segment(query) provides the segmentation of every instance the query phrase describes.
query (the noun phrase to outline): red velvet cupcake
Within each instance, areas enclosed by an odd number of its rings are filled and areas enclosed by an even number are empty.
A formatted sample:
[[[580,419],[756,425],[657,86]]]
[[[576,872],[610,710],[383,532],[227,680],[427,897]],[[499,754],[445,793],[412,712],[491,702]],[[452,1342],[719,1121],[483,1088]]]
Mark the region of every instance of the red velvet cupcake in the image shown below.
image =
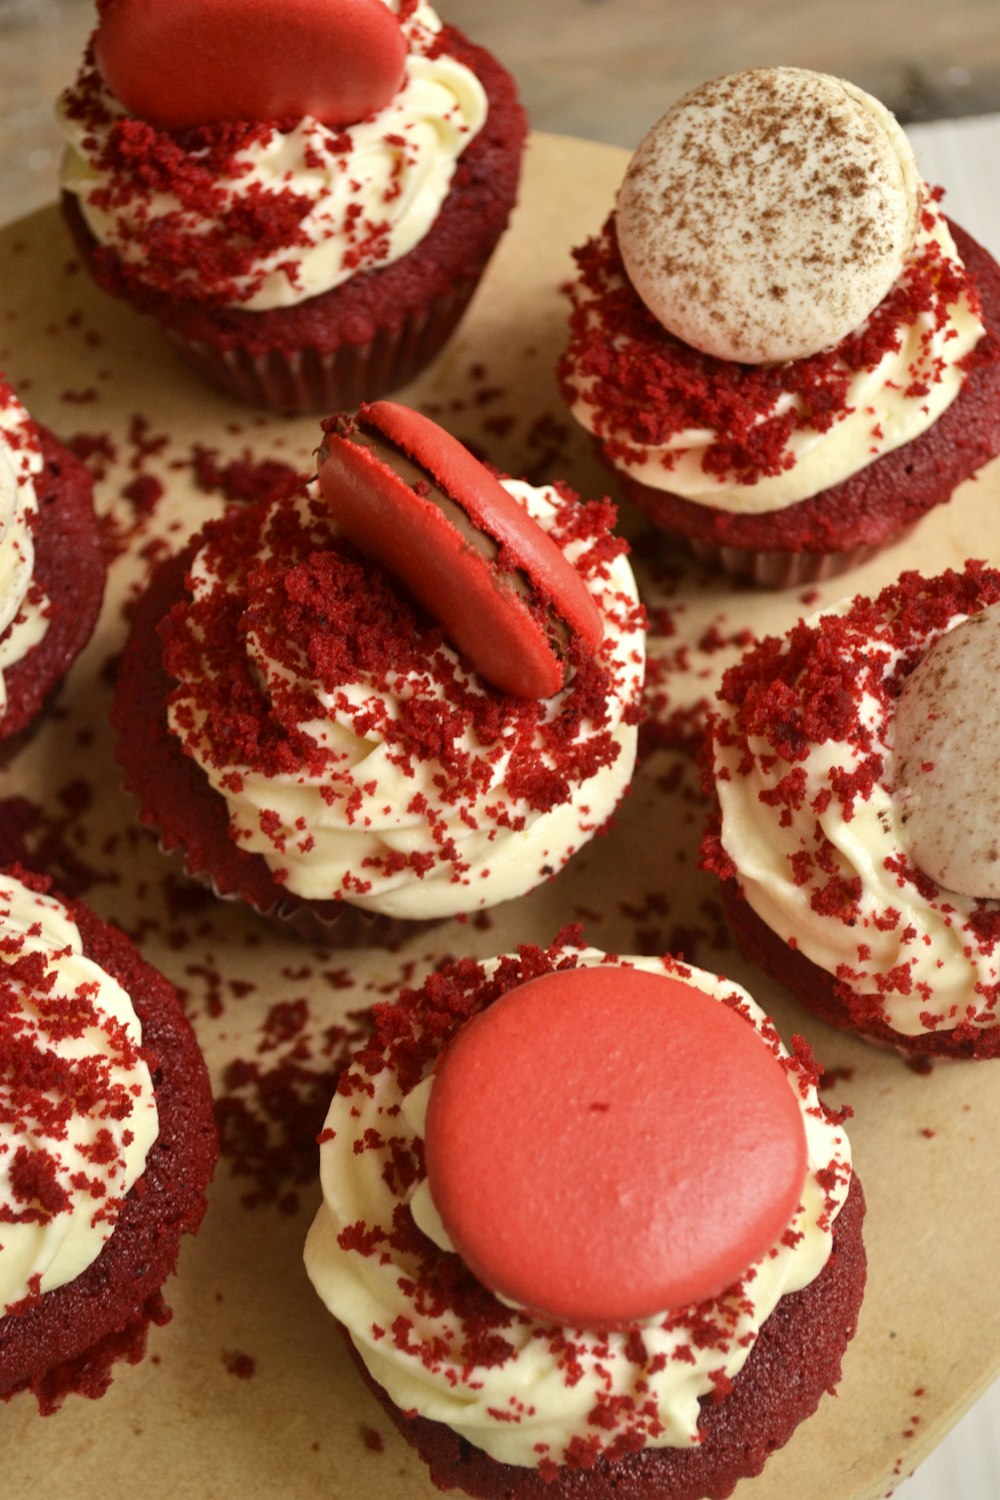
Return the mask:
[[[217,1149],[211,1095],[203,1060],[172,986],[143,960],[129,941],[80,903],[49,895],[47,882],[18,871],[0,874],[0,925],[3,937],[0,1067],[0,1217],[0,1399],[29,1389],[47,1415],[71,1392],[97,1398],[108,1388],[116,1361],[138,1362],[144,1354],[149,1324],[169,1321],[161,1287],[175,1268],[181,1236],[200,1224]]]
[[[848,83],[802,70],[778,68],[732,75],[705,85],[669,110],[636,151],[603,234],[578,251],[570,341],[560,372],[564,395],[621,477],[626,494],[684,549],[730,572],[773,587],[812,582],[858,564],[901,534],[1000,451],[1000,269],[986,252],[941,214],[937,195],[921,184],[907,139],[882,105]]]
[[[93,509],[91,478],[82,464],[49,432],[33,422],[10,386],[0,376],[0,738],[7,738],[28,726],[92,635],[103,597],[106,565],[98,522]]]
[[[108,0],[76,85],[63,96],[61,111],[69,144],[63,175],[64,208],[79,250],[100,286],[154,319],[188,362],[224,390],[249,404],[289,413],[345,409],[404,384],[436,356],[463,314],[514,205],[526,126],[512,79],[491,56],[442,23],[422,0],[295,0],[249,13],[222,2],[154,8]],[[151,48],[158,54],[157,70],[144,65]]]
[[[783,640],[768,638],[725,675],[710,727],[708,784],[719,811],[705,845],[705,862],[723,881],[731,924],[742,949],[825,1021],[911,1056],[978,1058],[1000,1055],[1000,885],[997,867],[993,725],[1000,706],[995,665],[1000,618],[1000,571],[973,562],[929,580],[909,572],[873,599],[859,597],[834,612],[798,623]]]
[[[759,1008],[732,983],[669,960],[619,958],[559,944],[480,964],[461,960],[377,1011],[375,1036],[341,1077],[320,1140],[323,1201],[306,1243],[306,1268],[320,1296],[341,1325],[363,1376],[405,1439],[418,1449],[438,1487],[485,1498],[655,1496],[662,1500],[727,1496],[740,1478],[757,1473],[838,1380],[864,1292],[863,1199],[843,1130],[817,1099],[815,1071],[806,1055],[789,1056]]]
[[[157,570],[134,613],[111,711],[126,783],[166,851],[179,852],[189,873],[308,934],[342,945],[386,943],[421,923],[476,911],[523,894],[549,878],[608,821],[632,777],[644,662],[644,619],[611,506],[581,502],[566,488],[499,479],[440,427],[397,403],[379,402],[328,423],[318,482],[299,494],[232,509]]]

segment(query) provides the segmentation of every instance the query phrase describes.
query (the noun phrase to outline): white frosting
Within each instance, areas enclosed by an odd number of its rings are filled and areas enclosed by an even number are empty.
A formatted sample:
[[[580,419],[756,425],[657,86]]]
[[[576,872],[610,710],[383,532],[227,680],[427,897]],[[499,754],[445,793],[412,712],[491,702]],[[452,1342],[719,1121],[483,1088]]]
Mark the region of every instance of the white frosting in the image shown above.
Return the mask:
[[[982,940],[973,920],[978,909],[994,915],[1000,906],[948,891],[918,877],[906,828],[906,802],[893,793],[898,779],[893,745],[894,707],[878,690],[899,665],[900,650],[862,630],[852,643],[849,668],[862,692],[858,713],[872,738],[869,747],[835,736],[821,743],[810,741],[793,763],[774,753],[774,747],[756,734],[726,744],[737,714],[729,704],[717,707],[712,760],[721,812],[721,841],[749,905],[778,936],[793,943],[806,958],[868,999],[893,1030],[907,1037],[952,1029],[963,1022],[986,1028],[1000,1023],[997,1007],[1000,954],[997,943]],[[858,893],[849,921],[828,909],[822,895],[838,878]],[[910,665],[926,651],[941,632],[927,628],[906,653]],[[788,775],[803,776],[800,795],[791,800],[776,790]],[[847,603],[827,613],[845,613]]]
[[[3,675],[41,641],[48,627],[48,599],[32,585],[35,556],[32,525],[38,509],[35,480],[43,468],[43,457],[26,410],[0,379],[0,717],[6,709],[7,694]]]
[[[83,954],[80,934],[64,905],[34,892],[9,875],[0,875],[0,981],[7,1036],[0,1048],[0,1313],[33,1293],[50,1291],[76,1278],[96,1259],[114,1228],[119,1204],[141,1173],[159,1128],[150,1070],[139,1054],[141,1027],[129,997],[116,980]],[[44,990],[14,968],[20,954],[43,954],[47,984]],[[49,1201],[26,1200],[23,1186],[35,1169],[48,1183]],[[66,1021],[82,1005],[82,1014],[72,1027]],[[39,1076],[47,1081],[40,1101],[37,1092]],[[93,1093],[93,1103],[81,1103],[86,1091]]]
[[[206,267],[168,270],[163,286],[193,295],[257,311],[290,306],[342,284],[357,272],[387,265],[407,254],[429,232],[448,193],[458,158],[485,122],[488,106],[484,90],[473,72],[447,55],[427,56],[441,23],[430,6],[423,4],[402,24],[409,46],[403,85],[384,108],[357,125],[335,130],[308,116],[287,132],[272,128],[236,152],[232,178],[217,181],[220,213],[259,193],[295,192],[310,204],[295,226],[295,239],[254,257],[250,271],[235,276],[220,269],[214,282]],[[93,109],[79,110],[80,98],[95,85],[86,77],[60,101],[60,119],[68,144],[61,185],[76,196],[91,233],[152,285],[157,285],[158,265],[144,238],[148,223],[173,215],[172,232],[198,237],[219,229],[219,221],[132,176],[123,184],[101,164],[116,122],[125,117],[121,107],[102,85],[96,95],[106,119],[95,119]]]
[[[731,473],[720,475],[703,467],[707,451],[724,433],[691,427],[673,434],[665,443],[640,446],[614,425],[613,415],[594,404],[592,379],[574,374],[573,415],[596,436],[628,444],[628,451],[615,454],[615,465],[643,484],[677,494],[693,502],[746,515],[770,513],[809,498],[845,480],[880,457],[913,440],[932,425],[957,397],[965,377],[960,362],[978,343],[985,328],[965,297],[950,307],[948,320],[939,328],[930,314],[920,314],[913,323],[899,325],[899,349],[887,351],[873,369],[861,369],[850,378],[845,406],[825,432],[809,426],[794,428],[783,449],[787,465],[778,474],[762,474],[751,483],[741,482]],[[933,241],[949,259],[961,263],[945,218],[927,203],[934,227],[920,229],[914,253],[919,257]],[[787,391],[778,393],[769,415],[777,418],[794,409],[800,398]],[[588,293],[578,285],[574,293],[579,306],[588,309]],[[907,394],[912,384],[926,378],[927,392]],[[590,309],[589,317],[600,320],[599,309]]]
[[[474,760],[479,781],[474,787],[436,756],[413,746],[415,757],[379,726],[384,719],[395,725],[409,698],[447,707],[444,684],[456,679],[476,698],[489,691],[445,642],[425,667],[385,688],[367,680],[327,690],[311,673],[302,655],[303,675],[293,685],[324,709],[324,717],[294,724],[323,755],[320,768],[270,775],[242,766],[216,765],[202,732],[204,720],[182,683],[170,709],[170,723],[228,804],[231,832],[242,849],[262,855],[292,893],[323,901],[338,896],[361,908],[402,918],[438,918],[489,906],[525,893],[558,869],[609,817],[631,779],[638,739],[633,710],[640,696],[644,666],[644,635],[636,609],[636,587],[627,559],[619,555],[603,575],[586,579],[606,626],[599,659],[609,670],[605,725],[579,724],[572,743],[585,748],[595,735],[609,733],[618,747],[616,759],[590,774],[566,771],[569,787],[565,800],[543,811],[507,791],[505,780],[514,743],[514,726],[504,729],[500,743],[480,744],[469,728],[459,737],[459,753]],[[256,676],[267,686],[271,703],[288,705],[289,674],[250,631],[245,642]],[[505,480],[506,489],[548,530],[564,503],[553,490]],[[317,550],[336,533],[328,507],[302,500],[298,512],[314,526]],[[219,585],[202,550],[191,573],[195,602]],[[546,723],[564,713],[573,688],[571,682],[543,704]],[[588,544],[575,541],[564,546],[565,556],[575,564]],[[543,743],[544,723],[535,732],[538,751],[553,765]],[[384,860],[398,866],[400,853],[411,861],[401,868],[379,868]],[[199,669],[211,672],[210,653],[205,653]],[[354,726],[364,711],[364,734]]]
[[[892,115],[878,100],[844,80],[802,68],[754,69],[713,80],[677,102],[648,133],[631,160],[617,199],[618,244],[631,282],[656,319],[686,343],[722,359],[764,364],[795,359],[831,348],[867,318],[898,278],[914,241],[922,187],[911,145]]]
[[[462,1321],[456,1310],[420,1296],[419,1256],[392,1247],[376,1235],[374,1254],[352,1247],[351,1227],[390,1230],[399,1203],[414,1199],[414,1189],[392,1188],[399,1178],[387,1164],[413,1147],[421,1109],[411,1093],[408,1105],[391,1067],[366,1077],[362,1088],[338,1091],[331,1105],[321,1143],[322,1203],[306,1242],[305,1266],[323,1302],[347,1329],[368,1370],[400,1408],[443,1423],[499,1461],[536,1467],[544,1457],[559,1463],[574,1439],[610,1447],[627,1430],[641,1430],[644,1447],[689,1447],[697,1442],[698,1401],[713,1388],[712,1371],[734,1377],[745,1363],[761,1325],[783,1295],[808,1285],[825,1265],[830,1251],[832,1222],[846,1197],[850,1176],[850,1150],[844,1131],[825,1116],[813,1085],[792,1062],[788,1080],[801,1109],[807,1139],[808,1167],[802,1202],[783,1238],[745,1274],[740,1288],[702,1305],[697,1312],[716,1323],[720,1337],[707,1348],[693,1340],[687,1308],[654,1316],[638,1324],[648,1361],[636,1362],[627,1330],[606,1334],[554,1329],[525,1313],[509,1308],[507,1325],[497,1330],[510,1347],[510,1356],[495,1364],[464,1365]],[[665,959],[612,959],[590,948],[574,955],[582,964],[625,963],[653,973],[677,972],[715,998],[736,996],[741,1008],[782,1057],[787,1055],[759,1008],[737,985]],[[590,1413],[609,1396],[647,1402],[644,1417],[626,1413],[607,1426],[587,1421]],[[561,1336],[568,1338],[580,1379],[567,1380],[567,1350]],[[383,1148],[355,1148],[362,1140],[386,1139]],[[433,1360],[423,1361],[419,1346],[436,1351]],[[407,1338],[392,1337],[399,1325],[407,1329]],[[659,1355],[665,1357],[662,1371],[653,1366]]]

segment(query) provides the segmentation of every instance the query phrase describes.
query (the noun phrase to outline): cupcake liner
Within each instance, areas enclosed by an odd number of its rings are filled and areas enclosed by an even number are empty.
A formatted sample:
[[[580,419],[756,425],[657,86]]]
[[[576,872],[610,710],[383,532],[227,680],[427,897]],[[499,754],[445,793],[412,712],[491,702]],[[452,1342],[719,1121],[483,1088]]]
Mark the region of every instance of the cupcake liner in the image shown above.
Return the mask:
[[[687,534],[676,523],[674,497],[617,470],[625,496],[639,509],[677,546],[700,562],[732,577],[742,579],[764,588],[777,589],[813,584],[836,577],[859,566],[907,535],[915,524],[912,520],[877,541],[869,541],[841,549],[769,549],[732,546],[702,535]]]
[[[287,416],[346,410],[390,392],[410,381],[436,357],[459,323],[477,287],[478,276],[458,284],[425,307],[413,311],[395,326],[379,328],[367,342],[354,344],[345,341],[328,350],[313,346],[290,350],[275,348],[258,355],[241,346],[222,347],[204,339],[192,340],[168,324],[161,324],[164,334],[185,362],[211,383],[243,403]]]
[[[883,550],[884,546],[902,539],[909,527],[883,544],[869,544],[838,552],[820,552],[762,551],[724,546],[701,539],[675,537],[698,561],[716,568],[730,576],[744,579],[762,587],[777,589],[816,583],[836,577],[861,565]]]
[[[270,904],[260,899],[259,894],[223,886],[208,869],[191,867],[183,844],[172,843],[162,833],[157,839],[157,847],[164,856],[179,863],[187,877],[211,892],[216,899],[244,904],[265,919],[313,944],[346,950],[351,949],[378,948],[392,951],[416,933],[439,924],[435,921],[398,918],[366,910],[341,901],[310,902],[291,893],[277,894]],[[150,819],[140,806],[140,820],[148,825]],[[126,777],[125,788],[131,790]],[[275,884],[275,892],[283,889]]]

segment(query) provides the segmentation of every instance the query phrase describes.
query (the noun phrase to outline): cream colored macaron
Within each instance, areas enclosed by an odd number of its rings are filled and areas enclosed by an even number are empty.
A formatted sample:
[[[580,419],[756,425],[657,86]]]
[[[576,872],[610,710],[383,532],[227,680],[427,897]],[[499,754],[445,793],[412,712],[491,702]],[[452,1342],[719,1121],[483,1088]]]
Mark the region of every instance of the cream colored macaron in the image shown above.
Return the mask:
[[[970,896],[1000,898],[1000,786],[997,775],[996,726],[1000,720],[1000,604],[968,618],[939,638],[906,681],[897,707],[894,730],[894,791],[901,813],[907,847],[916,866],[948,890]]]
[[[845,80],[806,70],[782,67],[734,73],[707,83],[675,104],[649,132],[633,156],[618,195],[615,221],[622,257],[635,290],[664,327],[690,345],[720,358],[757,364],[796,359],[832,347],[861,324],[895,283],[914,243],[923,187],[912,150],[896,120],[880,102]]]

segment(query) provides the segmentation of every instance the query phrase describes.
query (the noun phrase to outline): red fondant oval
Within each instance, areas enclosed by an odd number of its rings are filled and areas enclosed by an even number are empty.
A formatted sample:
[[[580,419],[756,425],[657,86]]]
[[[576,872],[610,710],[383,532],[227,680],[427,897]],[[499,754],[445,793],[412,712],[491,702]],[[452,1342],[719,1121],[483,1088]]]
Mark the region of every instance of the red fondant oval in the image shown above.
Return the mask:
[[[733,1282],[781,1236],[799,1202],[807,1165],[803,1118],[782,1064],[752,1025],[736,1011],[679,979],[605,964],[560,971],[512,990],[465,1026],[439,1061],[428,1110],[425,1144],[428,1178],[434,1202],[456,1250],[488,1288],[544,1317],[580,1327],[611,1328],[714,1296]]]
[[[229,120],[277,121],[311,115],[334,127],[355,123],[383,106],[401,86],[407,47],[396,15],[380,0],[168,0],[106,0],[94,39],[96,61],[112,93],[132,114],[162,128],[177,129]]]

